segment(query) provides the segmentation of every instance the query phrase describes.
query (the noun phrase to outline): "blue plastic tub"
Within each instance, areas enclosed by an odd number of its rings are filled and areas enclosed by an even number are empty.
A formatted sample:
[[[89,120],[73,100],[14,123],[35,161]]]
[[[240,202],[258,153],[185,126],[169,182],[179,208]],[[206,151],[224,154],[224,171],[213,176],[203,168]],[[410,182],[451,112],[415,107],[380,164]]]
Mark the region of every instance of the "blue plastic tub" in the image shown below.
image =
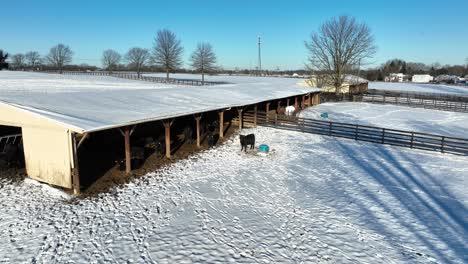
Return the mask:
[[[269,152],[269,146],[264,144],[263,144],[259,146],[259,151],[262,152],[266,153]]]

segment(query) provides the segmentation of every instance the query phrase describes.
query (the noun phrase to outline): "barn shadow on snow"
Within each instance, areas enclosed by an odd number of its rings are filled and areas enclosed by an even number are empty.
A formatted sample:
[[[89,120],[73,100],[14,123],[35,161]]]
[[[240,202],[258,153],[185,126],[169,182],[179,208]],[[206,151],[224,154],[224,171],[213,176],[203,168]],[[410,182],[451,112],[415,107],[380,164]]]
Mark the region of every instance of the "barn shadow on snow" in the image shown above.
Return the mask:
[[[392,147],[386,147],[376,144],[363,150],[360,146],[368,143],[357,142],[346,139],[335,139],[324,137],[327,145],[334,144],[339,153],[334,157],[338,159],[345,157],[357,167],[360,172],[356,175],[349,173],[344,166],[334,166],[335,174],[347,177],[345,183],[338,181],[324,187],[330,193],[341,193],[331,201],[326,199],[325,203],[346,215],[351,214],[360,220],[355,224],[363,226],[387,237],[386,241],[396,248],[408,248],[404,247],[405,240],[400,238],[377,214],[371,207],[376,206],[386,212],[388,216],[408,233],[427,248],[439,259],[446,263],[452,262],[424,233],[418,230],[422,226],[440,241],[448,248],[453,251],[457,258],[466,261],[468,249],[468,210],[444,185],[440,180],[432,177],[427,168],[422,167],[417,159],[427,155],[439,155],[422,151],[415,151],[404,149],[397,152],[391,151]],[[390,195],[391,200],[397,201],[397,204],[391,204],[381,196],[381,192],[361,186],[363,181],[375,182],[380,189],[384,190],[386,195]],[[300,176],[304,179],[295,182],[293,188],[298,187],[305,192],[310,192],[314,196],[314,188],[322,188],[310,184],[306,177]],[[399,207],[410,214],[417,222],[411,222],[397,213]],[[354,196],[347,190],[351,185],[355,188],[360,185],[359,196]],[[415,251],[412,257],[416,258],[422,254]],[[358,213],[351,208],[358,207]],[[386,162],[368,162],[382,160]],[[297,197],[297,201],[301,202],[301,197]],[[371,200],[371,204],[364,203]],[[418,178],[413,176],[418,174]]]

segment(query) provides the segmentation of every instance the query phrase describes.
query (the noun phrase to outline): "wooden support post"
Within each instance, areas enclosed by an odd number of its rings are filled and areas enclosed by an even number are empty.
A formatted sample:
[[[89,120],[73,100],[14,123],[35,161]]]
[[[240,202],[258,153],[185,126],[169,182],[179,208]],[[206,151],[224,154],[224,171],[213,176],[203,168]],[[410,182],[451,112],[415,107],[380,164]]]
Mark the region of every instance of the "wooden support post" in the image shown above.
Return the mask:
[[[238,112],[239,124],[239,130],[242,130],[243,126],[243,116],[242,114],[243,110],[242,108],[238,108]]]
[[[295,105],[294,106],[296,111],[298,111],[299,107],[298,103],[298,99],[299,98],[295,97]]]
[[[171,147],[170,130],[172,123],[172,121],[167,120],[163,122],[165,129],[165,136],[166,154],[166,158],[171,158]]]
[[[131,171],[131,156],[130,137],[130,129],[129,127],[125,127],[124,132],[125,146],[125,150],[126,168],[126,172],[128,175]]]
[[[255,105],[254,108],[254,118],[253,123],[254,121],[254,126],[256,129],[257,125],[257,105]]]
[[[287,107],[291,106],[290,105],[290,99],[288,97],[287,102]]]
[[[199,148],[201,147],[200,142],[201,144],[200,128],[200,124],[201,116],[197,116],[195,117],[196,123],[196,133],[197,138],[196,140],[198,149]]]
[[[301,109],[305,109],[305,95],[303,95],[302,98],[301,105]]]
[[[269,112],[270,102],[267,102],[266,105],[266,123],[270,122],[269,121]]]
[[[78,162],[77,147],[76,138],[75,134],[71,133],[72,144],[73,156],[72,176],[73,187],[73,191],[75,195],[79,195],[80,193],[80,184],[79,167]]]
[[[276,112],[279,113],[281,108],[281,100],[278,100],[277,108]]]
[[[220,111],[219,114],[219,138],[222,139],[224,138],[224,111]]]

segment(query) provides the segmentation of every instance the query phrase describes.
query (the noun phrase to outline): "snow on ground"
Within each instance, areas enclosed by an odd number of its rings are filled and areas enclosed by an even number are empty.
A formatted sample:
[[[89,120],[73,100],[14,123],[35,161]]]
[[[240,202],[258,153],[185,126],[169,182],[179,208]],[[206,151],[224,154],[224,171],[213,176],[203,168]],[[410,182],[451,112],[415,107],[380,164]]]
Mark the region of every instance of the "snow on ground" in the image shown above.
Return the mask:
[[[381,82],[369,82],[369,89],[385,90],[394,91],[414,92],[431,93],[453,94],[457,94],[461,95],[468,96],[468,86],[445,85],[441,84],[429,84],[407,83]]]
[[[391,105],[384,105],[365,103],[354,103],[324,103],[312,108],[309,108],[301,112],[302,117],[321,119],[320,115],[326,111],[328,114],[328,120],[338,122],[367,125],[395,129],[452,136],[455,137],[468,138],[468,113],[461,113],[408,107]]]
[[[468,197],[467,186],[468,158],[360,142],[265,128],[242,131],[256,134],[257,142],[269,144],[273,150],[265,158],[251,153],[241,153],[238,138],[229,140],[222,146],[200,153],[166,168],[139,178],[128,184],[93,198],[72,199],[60,194],[41,184],[33,184],[29,181],[0,179],[0,263],[234,263],[463,263],[468,261]]]
[[[146,82],[119,78],[107,76],[75,75],[67,75],[43,73],[14,71],[0,71],[0,92],[21,91],[28,91],[45,92],[49,93],[54,92],[64,92],[62,91],[73,92],[91,90],[110,90],[133,89],[145,89],[166,88],[175,87],[172,85]]]

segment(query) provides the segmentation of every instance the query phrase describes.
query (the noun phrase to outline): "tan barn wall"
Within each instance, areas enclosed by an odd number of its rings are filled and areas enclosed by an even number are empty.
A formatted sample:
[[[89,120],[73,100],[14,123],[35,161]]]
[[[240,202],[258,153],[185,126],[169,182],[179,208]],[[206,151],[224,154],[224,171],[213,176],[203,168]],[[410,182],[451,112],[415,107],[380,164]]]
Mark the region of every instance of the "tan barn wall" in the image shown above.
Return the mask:
[[[28,176],[36,180],[65,188],[72,188],[72,176],[71,169],[73,166],[70,145],[71,139],[69,130],[22,126],[24,151],[26,164],[26,169]]]

